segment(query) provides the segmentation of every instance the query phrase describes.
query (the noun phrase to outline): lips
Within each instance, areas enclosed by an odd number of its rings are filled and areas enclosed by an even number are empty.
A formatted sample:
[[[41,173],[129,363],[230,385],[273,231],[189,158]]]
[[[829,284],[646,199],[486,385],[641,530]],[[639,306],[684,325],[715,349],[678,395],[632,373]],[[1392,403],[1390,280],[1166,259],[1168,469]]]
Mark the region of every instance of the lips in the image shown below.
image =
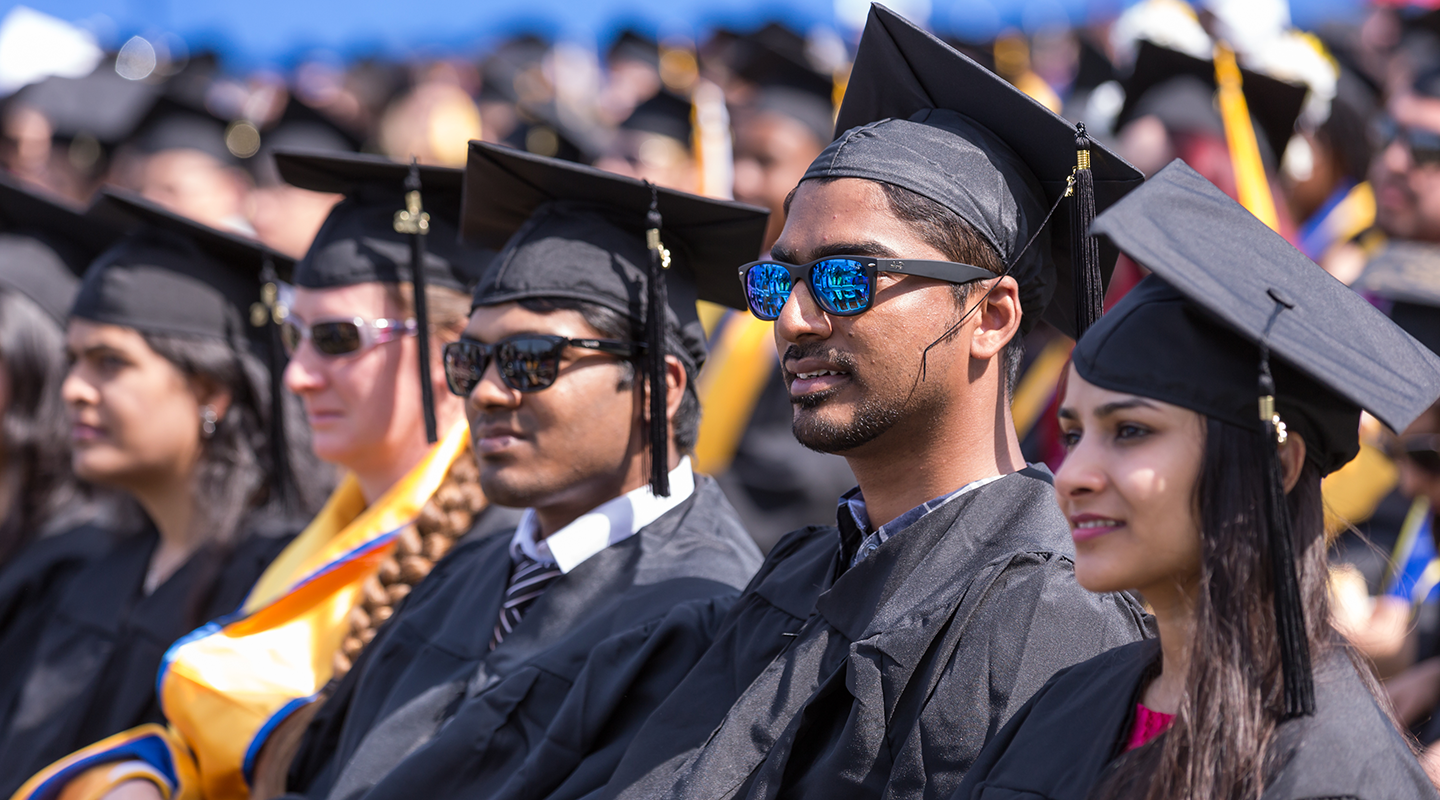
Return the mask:
[[[1078,544],[1082,542],[1090,541],[1112,532],[1127,525],[1124,521],[1105,516],[1087,513],[1071,517],[1072,539]]]
[[[474,434],[474,447],[483,456],[491,456],[500,454],[512,449],[526,439],[523,434],[512,427],[492,425],[476,428]]]
[[[71,425],[70,440],[77,445],[83,445],[96,442],[105,438],[106,434],[102,427],[78,422]]]
[[[829,361],[808,358],[795,361],[787,361],[785,368],[789,382],[790,394],[792,399],[818,393],[837,390],[852,379],[851,373],[842,366]]]

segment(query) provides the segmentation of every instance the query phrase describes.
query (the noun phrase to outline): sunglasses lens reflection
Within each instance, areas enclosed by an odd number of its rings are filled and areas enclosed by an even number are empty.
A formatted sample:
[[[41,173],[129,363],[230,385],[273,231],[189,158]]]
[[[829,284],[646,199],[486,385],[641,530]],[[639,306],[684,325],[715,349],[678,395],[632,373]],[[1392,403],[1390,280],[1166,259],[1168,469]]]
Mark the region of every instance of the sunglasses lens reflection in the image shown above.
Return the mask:
[[[860,262],[849,259],[829,259],[816,263],[812,268],[810,280],[817,299],[827,312],[838,315],[847,316],[862,312],[869,306],[871,289],[866,271]]]
[[[769,263],[753,265],[747,272],[745,284],[748,305],[755,316],[764,320],[773,320],[777,319],[790,293],[792,285],[789,272],[783,265]]]
[[[362,343],[359,328],[352,322],[338,321],[315,324],[311,330],[313,343],[317,350],[326,355],[341,355],[354,352],[360,349]]]
[[[502,372],[507,383],[517,391],[526,392],[541,390],[553,384],[558,374],[558,363],[561,343],[553,339],[535,337],[513,339],[503,344],[498,355]]]

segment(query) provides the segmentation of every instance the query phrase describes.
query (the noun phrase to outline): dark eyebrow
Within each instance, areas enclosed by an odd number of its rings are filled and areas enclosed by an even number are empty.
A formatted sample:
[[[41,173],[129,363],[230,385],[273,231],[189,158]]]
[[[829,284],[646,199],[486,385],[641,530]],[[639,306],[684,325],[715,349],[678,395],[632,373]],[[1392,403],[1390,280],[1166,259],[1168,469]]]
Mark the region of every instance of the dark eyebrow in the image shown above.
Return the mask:
[[[793,264],[802,264],[828,257],[848,255],[878,258],[896,258],[896,253],[878,242],[870,241],[860,241],[858,242],[837,242],[824,245],[809,252],[807,258],[801,258],[800,254],[777,245],[771,252],[771,257],[775,260]]]
[[[1095,417],[1107,417],[1121,411],[1137,408],[1144,408],[1158,410],[1158,406],[1146,399],[1138,397],[1134,397],[1105,404],[1095,409]]]

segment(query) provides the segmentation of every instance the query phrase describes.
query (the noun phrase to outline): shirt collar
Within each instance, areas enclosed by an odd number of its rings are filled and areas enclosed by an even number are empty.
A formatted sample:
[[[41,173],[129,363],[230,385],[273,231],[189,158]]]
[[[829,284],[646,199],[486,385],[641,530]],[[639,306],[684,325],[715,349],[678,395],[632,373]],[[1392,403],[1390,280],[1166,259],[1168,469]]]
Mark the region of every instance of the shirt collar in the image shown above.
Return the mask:
[[[537,541],[538,523],[533,507],[524,511],[513,535],[510,550],[512,560],[518,560],[520,553],[540,563],[556,565],[563,573],[568,573],[581,563],[608,547],[628,538],[689,498],[695,490],[695,478],[688,455],[669,473],[670,497],[656,497],[648,484],[606,502],[586,513],[546,538]]]
[[[841,513],[849,513],[864,537],[851,561],[851,567],[865,559],[887,540],[953,500],[1003,477],[1001,474],[975,480],[954,491],[931,499],[909,510],[875,530],[871,530],[865,500],[858,486],[843,495],[840,502]]]

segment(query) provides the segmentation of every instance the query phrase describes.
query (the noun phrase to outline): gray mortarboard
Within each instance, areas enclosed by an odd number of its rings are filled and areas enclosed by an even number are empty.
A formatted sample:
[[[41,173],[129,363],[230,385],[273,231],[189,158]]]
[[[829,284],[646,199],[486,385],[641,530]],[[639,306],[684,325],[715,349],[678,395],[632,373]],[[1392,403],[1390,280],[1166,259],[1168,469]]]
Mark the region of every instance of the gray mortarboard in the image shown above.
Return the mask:
[[[993,73],[881,5],[871,9],[836,125],[837,137],[811,166],[803,178],[858,178],[896,185],[938,202],[964,219],[993,247],[1019,285],[1023,310],[1022,329],[1028,331],[1042,316],[1068,335],[1078,335],[1100,315],[1104,288],[1116,259],[1115,251],[1088,235],[1089,220],[1143,181],[1142,175],[1125,161]],[[1046,224],[1050,215],[1070,226],[1069,235],[1052,235]]]
[[[267,365],[270,375],[270,414],[273,496],[293,509],[283,425],[283,355],[276,326],[277,282],[289,275],[293,260],[253,240],[206,226],[131,194],[107,188],[92,207],[89,216],[126,227],[129,233],[97,257],[86,271],[69,316],[131,328],[143,332],[222,340],[237,352],[250,352]]]
[[[1391,241],[1369,264],[1353,287],[1391,301],[1390,319],[1433,352],[1440,353],[1440,246],[1414,241]]]
[[[1115,123],[1117,131],[1132,119],[1154,113],[1173,130],[1187,129],[1212,132],[1223,136],[1223,123],[1213,99],[1217,88],[1214,63],[1142,40],[1131,76],[1126,82],[1126,97]],[[1273,169],[1278,165],[1292,136],[1307,95],[1307,87],[1241,68],[1242,91],[1255,124],[1267,163]]]
[[[1092,229],[1153,273],[1128,294],[1078,342],[1073,354],[1074,368],[1084,380],[1109,390],[1137,394],[1184,407],[1267,438],[1265,501],[1284,678],[1285,713],[1290,716],[1314,713],[1313,682],[1276,444],[1286,430],[1302,435],[1308,458],[1328,475],[1358,453],[1358,424],[1362,408],[1396,431],[1403,430],[1440,395],[1440,359],[1189,167],[1177,160],[1096,220]]]
[[[810,62],[806,53],[806,39],[787,29],[773,24],[738,40],[732,50],[736,75],[757,87],[758,93],[752,106],[756,112],[780,114],[799,122],[812,132],[820,143],[826,143],[833,138],[834,114],[834,78],[817,70]]]
[[[62,201],[18,186],[9,178],[0,176],[0,285],[24,295],[63,325],[79,285],[79,277],[98,254],[111,245],[122,232],[118,227],[85,216],[82,211]]]
[[[296,286],[321,289],[373,282],[412,284],[418,337],[421,353],[430,352],[425,286],[431,284],[468,294],[493,258],[494,252],[461,244],[458,235],[464,173],[458,169],[431,166],[407,165],[370,155],[281,150],[273,155],[281,176],[291,185],[319,192],[343,194],[346,198],[334,207],[294,272]],[[434,443],[438,439],[430,374],[430,358],[420,358],[420,378],[428,441]]]
[[[668,436],[666,432],[664,355],[675,354],[693,374],[705,362],[705,336],[696,313],[695,300],[704,299],[743,309],[744,297],[732,271],[761,250],[768,212],[742,203],[699,197],[580,165],[479,142],[470,143],[462,231],[466,238],[501,250],[474,294],[476,307],[534,298],[567,298],[601,305],[627,317],[645,335],[644,369],[652,387],[650,408],[651,486],[658,495],[668,495]]]

